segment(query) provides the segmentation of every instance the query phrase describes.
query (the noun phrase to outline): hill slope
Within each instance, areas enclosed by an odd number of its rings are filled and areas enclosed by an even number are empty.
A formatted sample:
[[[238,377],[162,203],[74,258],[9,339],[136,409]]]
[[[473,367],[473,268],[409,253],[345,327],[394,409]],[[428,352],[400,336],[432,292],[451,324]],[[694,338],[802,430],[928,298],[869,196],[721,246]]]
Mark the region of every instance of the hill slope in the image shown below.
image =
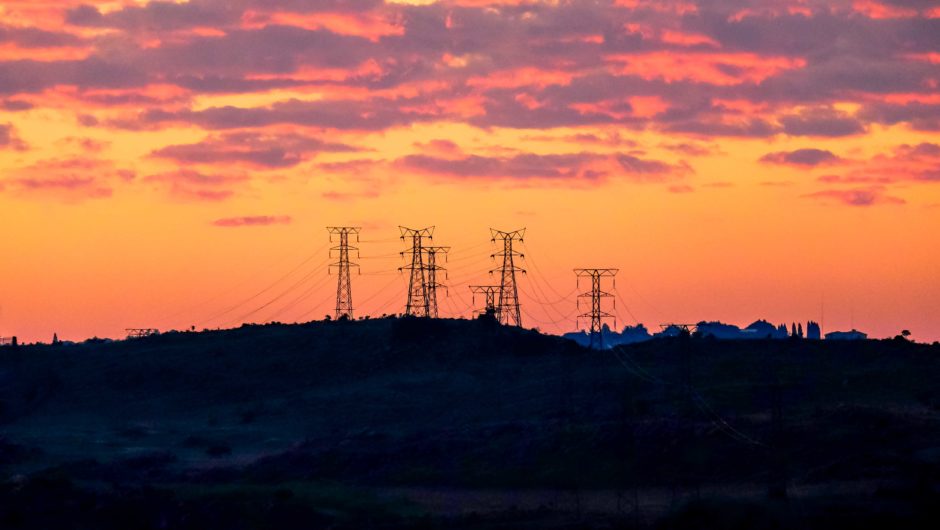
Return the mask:
[[[886,521],[911,525],[932,518],[940,475],[940,349],[899,341],[861,342],[658,340],[606,352],[589,351],[561,338],[476,321],[383,319],[366,321],[253,326],[227,331],[170,334],[116,343],[0,349],[0,454],[7,476],[17,476],[0,491],[0,521],[29,525],[48,510],[28,510],[33,502],[62,507],[62,520],[105,529],[109,521],[100,510],[129,510],[135,524],[218,522],[230,527],[264,527],[276,519],[279,527],[362,526],[363,518],[389,525],[412,525],[418,516],[466,527],[497,525],[549,527],[577,520],[584,525],[684,525],[691,513],[699,521],[712,515],[753,511],[774,524],[808,527]],[[801,503],[802,519],[791,521],[763,501],[768,492]],[[683,504],[691,498],[725,499],[726,504]]]

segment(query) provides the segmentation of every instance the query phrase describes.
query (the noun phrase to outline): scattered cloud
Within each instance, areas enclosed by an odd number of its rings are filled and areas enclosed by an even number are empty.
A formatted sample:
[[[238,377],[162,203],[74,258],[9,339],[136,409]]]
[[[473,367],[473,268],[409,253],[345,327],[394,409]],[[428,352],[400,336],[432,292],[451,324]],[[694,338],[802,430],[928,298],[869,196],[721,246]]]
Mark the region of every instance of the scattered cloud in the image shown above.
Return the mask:
[[[904,199],[888,195],[884,187],[875,187],[848,189],[828,189],[804,195],[804,197],[856,207],[865,207],[888,204],[898,205],[907,203]]]
[[[281,224],[288,224],[292,222],[292,218],[286,215],[278,216],[261,215],[259,216],[249,216],[222,218],[216,220],[211,223],[215,226],[232,228],[233,227],[267,226]]]
[[[639,177],[644,180],[658,180],[666,176],[674,176],[692,172],[691,167],[684,163],[676,165],[657,160],[639,158],[639,157],[628,154],[620,154],[615,158],[619,164],[627,174]]]
[[[792,151],[785,151],[769,153],[761,157],[760,161],[766,163],[782,165],[789,165],[805,167],[813,167],[821,165],[835,164],[841,161],[842,159],[830,151],[826,150],[811,148],[805,148]]]
[[[657,160],[641,158],[630,154],[609,155],[589,152],[544,155],[525,153],[508,156],[487,156],[471,155],[458,158],[446,158],[424,155],[411,155],[398,159],[394,164],[401,168],[433,176],[466,179],[506,179],[520,181],[538,180],[560,182],[598,182],[608,177],[619,176],[642,182],[660,182],[680,178],[693,170],[686,163],[672,164]]]
[[[24,151],[28,149],[28,145],[17,136],[14,126],[11,124],[0,124],[0,149],[10,149],[20,151]]]
[[[218,202],[234,197],[236,189],[249,181],[250,177],[244,173],[204,173],[187,169],[180,169],[175,171],[151,175],[144,178],[145,182],[152,183],[163,189],[172,197],[184,200]]]
[[[37,194],[57,196],[63,196],[69,199],[81,200],[86,199],[110,197],[113,192],[112,188],[104,185],[92,177],[85,177],[65,175],[55,175],[42,178],[38,177],[27,177],[12,179],[9,183],[18,187],[20,191],[29,194]]]
[[[839,137],[865,133],[865,127],[861,121],[842,112],[836,111],[830,108],[815,108],[811,109],[802,109],[797,113],[783,116],[779,119],[784,133],[793,136]]]
[[[18,112],[30,110],[34,108],[34,104],[24,100],[9,99],[0,101],[0,109],[10,112]]]
[[[435,157],[426,155],[409,155],[398,160],[394,163],[401,168],[437,176],[465,178],[514,179],[545,179],[556,180],[593,178],[589,168],[601,158],[591,153],[577,153],[579,154],[549,155],[521,154],[510,157],[490,157],[474,155],[456,159]]]
[[[432,156],[447,157],[459,157],[463,155],[461,148],[453,141],[445,139],[434,139],[424,143],[418,142],[413,145],[424,154]]]
[[[93,199],[112,197],[116,185],[133,181],[137,175],[131,170],[117,168],[110,161],[93,158],[75,157],[69,158],[44,160],[31,165],[11,171],[9,176],[1,181],[0,191],[37,199],[47,198],[63,202],[72,203]]]
[[[0,109],[12,113],[48,108],[82,108],[75,120],[84,127],[138,131],[196,128],[207,132],[202,142],[157,145],[150,155],[180,165],[183,176],[142,179],[183,197],[218,201],[233,196],[246,170],[292,169],[323,154],[357,151],[357,147],[331,140],[339,131],[345,138],[403,130],[427,124],[458,124],[478,128],[479,138],[458,143],[441,136],[410,143],[414,154],[393,160],[330,162],[319,167],[349,175],[355,164],[373,170],[399,168],[450,179],[508,179],[533,182],[602,182],[619,176],[641,182],[673,181],[694,171],[685,161],[648,159],[636,138],[646,134],[670,135],[656,146],[688,159],[718,155],[720,142],[740,139],[771,140],[784,136],[834,139],[866,134],[876,125],[901,126],[924,132],[940,132],[938,13],[913,0],[761,2],[750,0],[515,2],[433,2],[422,5],[378,0],[194,0],[175,2],[157,0],[109,5],[75,1],[47,7],[48,16],[65,22],[59,30],[25,15],[0,26]],[[892,152],[866,161],[846,160],[825,149],[768,152],[760,161],[806,168],[839,164],[844,173],[831,176],[830,184],[932,183],[940,179],[939,166]],[[485,144],[499,129],[517,129],[524,141],[540,142],[539,149]],[[26,149],[9,125],[0,125],[0,149]],[[891,175],[889,163],[903,166]]]
[[[866,160],[853,161],[844,173],[820,176],[820,181],[829,183],[870,184],[889,185],[903,183],[940,183],[940,145],[927,142],[914,145],[904,144],[895,147],[889,152],[876,155]]]
[[[717,146],[699,143],[685,142],[681,142],[677,143],[667,143],[660,146],[671,151],[679,153],[686,156],[697,157],[709,156],[719,153],[720,151]]]
[[[321,194],[322,198],[332,201],[342,201],[340,202],[352,201],[362,199],[373,199],[378,197],[381,195],[379,191],[374,189],[359,191],[339,191],[333,190],[324,192]]]
[[[251,166],[271,169],[293,167],[319,152],[349,152],[357,149],[344,144],[329,142],[312,137],[298,134],[270,134],[250,132],[239,132],[208,137],[199,143],[166,146],[153,152],[152,156],[169,159],[186,164],[223,165],[233,163],[243,163]]]

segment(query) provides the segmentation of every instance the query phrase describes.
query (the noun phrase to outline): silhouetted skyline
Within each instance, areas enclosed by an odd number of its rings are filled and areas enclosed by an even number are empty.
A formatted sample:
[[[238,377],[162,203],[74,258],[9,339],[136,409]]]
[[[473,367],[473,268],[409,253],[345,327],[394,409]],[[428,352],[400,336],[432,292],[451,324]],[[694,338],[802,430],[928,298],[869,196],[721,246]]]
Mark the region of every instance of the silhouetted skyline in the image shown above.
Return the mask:
[[[758,316],[774,322],[815,319],[830,329],[862,329],[883,338],[907,328],[918,341],[940,340],[940,250],[930,237],[940,226],[940,101],[937,97],[940,11],[933,3],[908,0],[655,1],[651,0],[488,0],[222,1],[84,0],[80,2],[4,2],[0,13],[0,222],[6,229],[0,263],[0,335],[35,340],[121,335],[127,327],[168,328],[236,324],[252,307],[204,321],[270,284],[320,247],[323,226],[362,226],[363,276],[354,278],[364,314],[380,314],[392,288],[384,272],[398,267],[395,228],[437,226],[454,253],[448,265],[451,282],[491,286],[490,263],[473,262],[489,227],[529,227],[526,246],[545,279],[518,293],[527,321],[555,334],[568,329],[569,311],[536,305],[568,295],[573,267],[617,267],[628,307],[642,323],[717,321],[743,323]],[[324,316],[314,274],[298,285],[309,297],[288,309],[272,303],[259,318],[295,321]],[[465,302],[438,292],[440,316],[466,314],[470,293],[458,288]]]

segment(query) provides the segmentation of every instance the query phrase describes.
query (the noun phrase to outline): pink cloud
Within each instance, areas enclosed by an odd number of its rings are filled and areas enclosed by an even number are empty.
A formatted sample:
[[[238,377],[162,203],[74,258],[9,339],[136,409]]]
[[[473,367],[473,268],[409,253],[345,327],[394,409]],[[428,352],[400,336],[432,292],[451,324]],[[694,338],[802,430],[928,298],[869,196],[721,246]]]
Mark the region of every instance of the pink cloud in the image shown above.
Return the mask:
[[[210,165],[222,165],[234,163],[241,163],[259,168],[282,168],[295,166],[314,154],[322,152],[347,152],[357,150],[349,145],[325,141],[308,135],[296,134],[282,134],[258,132],[239,132],[208,137],[200,143],[167,146],[152,152],[153,156],[170,159],[183,163]]]
[[[837,163],[842,160],[830,151],[812,148],[806,148],[792,151],[787,151],[768,153],[760,158],[760,162],[782,165],[788,165],[804,167],[812,167],[820,165],[828,165]]]
[[[221,218],[212,222],[213,225],[220,227],[236,227],[259,226],[266,226],[280,224],[288,224],[292,222],[291,216],[243,216],[241,217]]]
[[[245,173],[205,173],[184,169],[175,171],[147,176],[142,180],[156,185],[165,190],[170,196],[186,200],[206,201],[215,202],[225,200],[233,196],[237,188],[247,183],[251,178]]]
[[[889,204],[898,205],[907,203],[904,199],[888,195],[883,187],[870,187],[845,190],[828,189],[804,195],[804,197],[828,201],[855,207],[867,207],[876,205]]]
[[[66,202],[78,202],[90,199],[100,199],[112,196],[116,186],[133,181],[136,175],[132,170],[117,168],[112,162],[95,158],[78,157],[43,160],[29,166],[12,170],[11,176],[5,179],[4,191],[40,199],[49,198]]]
[[[28,149],[28,145],[17,136],[14,126],[10,124],[0,124],[0,149],[11,149],[19,151],[24,151]]]

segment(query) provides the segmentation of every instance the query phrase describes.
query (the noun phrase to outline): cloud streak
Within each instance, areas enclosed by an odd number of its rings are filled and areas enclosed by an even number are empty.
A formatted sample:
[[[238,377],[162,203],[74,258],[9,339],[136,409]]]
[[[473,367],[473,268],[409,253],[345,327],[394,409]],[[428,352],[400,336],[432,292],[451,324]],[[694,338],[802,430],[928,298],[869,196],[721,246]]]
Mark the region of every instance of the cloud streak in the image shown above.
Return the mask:
[[[876,205],[899,205],[907,203],[904,199],[888,195],[883,187],[870,187],[868,188],[859,188],[843,190],[839,189],[828,189],[804,195],[804,197],[856,207],[868,207]]]
[[[289,216],[276,216],[263,215],[259,216],[249,216],[222,218],[212,221],[213,226],[228,228],[247,227],[266,226],[282,224],[290,224],[293,219]]]
[[[212,136],[199,143],[166,146],[153,152],[152,156],[173,160],[180,163],[214,165],[220,165],[232,163],[243,163],[257,168],[272,169],[292,167],[304,161],[309,157],[322,152],[351,152],[357,149],[344,144],[329,142],[298,134],[268,134],[244,132]]]
[[[792,151],[777,152],[769,153],[761,157],[760,161],[766,163],[782,165],[789,165],[803,167],[811,167],[839,163],[842,159],[830,151],[826,150],[811,148],[805,148]]]

